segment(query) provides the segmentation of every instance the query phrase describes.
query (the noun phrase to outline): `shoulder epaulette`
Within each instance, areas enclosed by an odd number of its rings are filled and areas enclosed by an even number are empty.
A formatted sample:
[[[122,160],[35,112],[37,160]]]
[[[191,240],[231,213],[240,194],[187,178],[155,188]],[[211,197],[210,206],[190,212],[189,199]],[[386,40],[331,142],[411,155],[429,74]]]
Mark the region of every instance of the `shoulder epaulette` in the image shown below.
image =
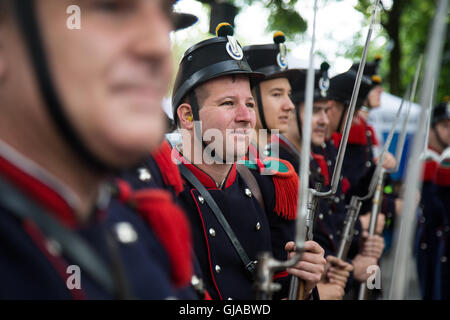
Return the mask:
[[[439,163],[431,159],[427,159],[424,164],[423,175],[423,180],[424,182],[433,181],[434,177],[435,177],[437,168]]]
[[[367,137],[366,132],[367,128],[364,122],[361,121],[359,124],[352,124],[349,135],[348,139],[348,143],[351,144],[363,145],[367,145]]]
[[[299,179],[292,165],[287,161],[278,158],[266,157],[262,162],[264,165],[263,169],[253,161],[247,160],[239,161],[244,164],[251,170],[259,171],[260,174],[265,175],[270,175],[274,184],[275,192],[275,197],[276,197],[274,210],[279,216],[288,220],[292,220],[296,219],[297,200],[299,184]]]
[[[440,158],[440,162],[438,166],[437,167],[435,177],[435,183],[440,186],[449,187],[450,185],[450,148],[448,148],[441,154]]]

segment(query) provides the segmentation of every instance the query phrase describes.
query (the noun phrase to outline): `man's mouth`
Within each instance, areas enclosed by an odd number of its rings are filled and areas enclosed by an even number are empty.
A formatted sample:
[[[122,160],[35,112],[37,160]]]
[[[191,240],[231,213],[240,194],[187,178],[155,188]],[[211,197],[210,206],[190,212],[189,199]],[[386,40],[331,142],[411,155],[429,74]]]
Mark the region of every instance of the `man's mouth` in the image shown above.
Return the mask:
[[[249,129],[245,129],[241,128],[242,129],[232,129],[230,132],[231,134],[239,136],[248,136],[250,134],[250,130]]]
[[[279,116],[278,118],[281,123],[287,123],[289,119],[289,116],[287,115],[281,115],[283,116]]]
[[[312,132],[316,133],[314,134],[325,135],[327,131],[325,130],[327,129],[316,129]]]

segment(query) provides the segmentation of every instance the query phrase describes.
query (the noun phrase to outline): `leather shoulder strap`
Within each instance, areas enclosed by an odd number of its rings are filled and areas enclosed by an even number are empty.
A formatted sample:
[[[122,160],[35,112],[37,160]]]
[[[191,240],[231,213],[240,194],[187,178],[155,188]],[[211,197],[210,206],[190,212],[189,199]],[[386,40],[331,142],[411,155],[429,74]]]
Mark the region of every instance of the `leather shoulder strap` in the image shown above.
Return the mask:
[[[247,185],[252,193],[255,197],[265,212],[265,206],[261,190],[258,184],[256,179],[247,167],[243,164],[238,163],[237,165],[236,163],[236,169]]]

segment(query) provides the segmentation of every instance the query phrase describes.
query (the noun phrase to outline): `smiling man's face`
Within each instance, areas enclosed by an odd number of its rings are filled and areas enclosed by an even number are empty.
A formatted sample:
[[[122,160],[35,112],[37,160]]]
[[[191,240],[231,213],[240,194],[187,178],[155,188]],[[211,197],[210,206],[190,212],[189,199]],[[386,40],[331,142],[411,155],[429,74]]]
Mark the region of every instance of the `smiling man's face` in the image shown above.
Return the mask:
[[[235,161],[243,157],[247,151],[256,121],[255,110],[255,103],[251,92],[249,80],[247,76],[224,76],[209,81],[202,86],[202,90],[206,93],[199,111],[199,116],[202,123],[202,129],[203,133],[211,129],[216,130],[223,138],[223,144],[219,155],[223,160],[230,159]]]
[[[330,107],[326,101],[314,101],[313,108],[311,128],[311,144],[315,146],[319,146],[325,141],[327,134],[329,123],[328,115],[327,114],[330,109]],[[304,119],[304,103],[301,103],[300,108],[301,116],[301,120],[304,124],[303,117]]]
[[[172,69],[169,33],[172,28],[170,17],[172,1],[154,0],[77,0],[38,0],[36,3],[38,22],[40,26],[50,70],[65,113],[76,130],[88,146],[99,158],[113,166],[122,166],[131,164],[153,149],[160,143],[165,127],[161,105],[162,100],[168,89],[173,70]],[[17,112],[29,115],[35,114],[34,120],[47,116],[22,39],[17,29],[12,22],[8,40],[9,47],[2,54],[0,64],[6,64],[6,80],[19,85],[16,92],[8,92],[8,98],[16,101]],[[68,29],[66,25],[70,15],[66,13],[67,8],[75,3],[81,10],[81,29]]]

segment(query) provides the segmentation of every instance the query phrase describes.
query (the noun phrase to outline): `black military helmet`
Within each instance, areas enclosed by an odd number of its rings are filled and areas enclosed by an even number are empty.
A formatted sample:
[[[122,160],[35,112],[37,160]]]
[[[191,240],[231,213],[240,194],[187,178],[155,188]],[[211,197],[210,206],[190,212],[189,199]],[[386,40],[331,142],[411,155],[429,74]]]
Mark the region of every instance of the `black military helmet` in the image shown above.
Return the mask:
[[[442,102],[434,107],[432,116],[431,123],[433,127],[439,122],[441,121],[450,119],[450,102]]]
[[[198,120],[198,108],[194,93],[194,89],[201,84],[209,80],[222,76],[236,74],[248,75],[251,81],[255,81],[264,78],[263,74],[252,71],[245,57],[241,46],[233,36],[234,31],[229,23],[220,23],[216,29],[216,37],[202,41],[193,46],[186,51],[180,63],[174,87],[172,98],[172,104],[174,120],[177,121],[177,109],[185,97],[189,95],[191,105],[193,109],[194,120]]]
[[[328,70],[330,66],[327,62],[323,62],[320,67],[320,69],[315,69],[314,87],[314,91],[313,100],[317,101],[320,100],[328,100],[328,90],[330,86],[330,80],[328,76]],[[305,101],[305,94],[307,74],[308,70],[306,69],[300,69],[300,75],[291,81],[292,94],[291,95],[293,101],[295,105]]]
[[[344,103],[345,107],[349,107],[357,74],[357,70],[350,68],[349,70],[330,79],[330,86],[328,91],[328,95],[329,99],[335,100]],[[365,99],[372,88],[372,82],[370,78],[366,77],[362,77],[357,101],[356,108],[361,107]]]
[[[291,82],[301,75],[300,69],[289,69],[287,61],[287,49],[285,43],[286,38],[283,32],[279,31],[274,33],[273,38],[274,44],[254,45],[244,47],[244,52],[250,66],[254,71],[263,73],[266,77],[262,81],[285,77]],[[265,119],[259,84],[255,86],[258,111],[262,126],[264,129],[268,129]]]
[[[270,44],[244,46],[244,53],[251,67],[254,71],[263,73],[265,76],[264,80],[269,80],[274,78],[285,77],[289,79],[294,79],[295,77],[301,75],[299,69],[289,69],[287,61],[287,49],[285,43],[286,38],[283,32],[279,31],[276,31],[273,36],[274,43]]]
[[[372,83],[372,88],[378,85],[382,85],[382,79],[380,75],[379,74],[379,67],[382,56],[379,54],[377,54],[372,62],[367,62],[364,69],[363,76],[365,79],[366,77],[366,82],[371,81]],[[359,67],[360,63],[354,63],[351,68],[357,72],[357,71]]]
[[[173,22],[175,31],[181,30],[193,25],[194,24],[198,21],[198,18],[194,15],[188,13],[174,12],[173,15]]]
[[[291,81],[291,86],[292,90],[291,97],[293,102],[295,106],[295,111],[297,127],[301,136],[302,128],[300,116],[300,103],[305,102],[305,93],[307,78],[308,69],[300,69],[301,74]],[[328,70],[330,66],[327,62],[323,62],[321,65],[319,70],[315,70],[314,84],[313,101],[328,100],[328,91],[330,84],[330,80],[328,76]]]
[[[344,111],[341,115],[338,126],[338,131],[342,126],[344,121],[345,115],[345,110],[349,107],[357,75],[357,70],[350,68],[349,70],[330,79],[330,86],[328,92],[328,100],[335,100],[344,103]],[[361,82],[357,99],[355,109],[361,108],[365,100],[373,86],[372,80],[368,77],[362,76]]]

